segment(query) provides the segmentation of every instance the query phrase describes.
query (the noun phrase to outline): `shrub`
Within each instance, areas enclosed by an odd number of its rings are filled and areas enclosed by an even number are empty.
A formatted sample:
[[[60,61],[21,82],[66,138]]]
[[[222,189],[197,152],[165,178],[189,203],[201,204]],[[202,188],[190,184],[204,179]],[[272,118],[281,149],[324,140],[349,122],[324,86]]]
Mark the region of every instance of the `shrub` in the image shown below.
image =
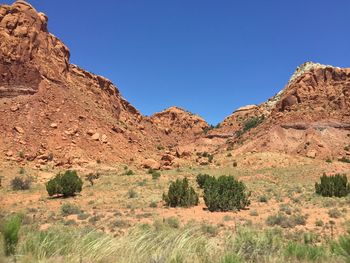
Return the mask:
[[[9,218],[8,219],[5,223],[2,230],[4,238],[5,254],[7,256],[14,255],[15,253],[17,244],[19,239],[19,235],[18,234],[21,226],[22,218],[18,215],[14,215]]]
[[[244,122],[242,129],[236,132],[236,136],[239,137],[243,135],[245,133],[251,129],[255,128],[256,127],[261,123],[262,123],[265,118],[263,114],[262,116],[253,117]]]
[[[198,174],[196,178],[196,181],[199,187],[199,188],[203,189],[206,181],[209,177],[210,179],[210,175],[206,174]]]
[[[72,170],[68,170],[63,174],[58,174],[53,178],[46,184],[46,189],[49,195],[49,196],[58,195],[62,195],[65,197],[74,196],[77,192],[81,192],[82,188],[83,182],[77,174],[77,172]]]
[[[128,192],[128,197],[131,198],[136,198],[138,195],[136,191],[132,189],[131,188]]]
[[[157,208],[158,204],[156,201],[152,201],[149,206],[149,207],[153,208]]]
[[[238,210],[243,209],[250,204],[249,198],[250,194],[247,191],[246,187],[244,183],[237,180],[231,176],[220,176],[219,178],[211,177],[206,180],[204,187],[204,200],[210,212],[217,211],[223,211]]]
[[[86,180],[90,182],[91,186],[95,185],[94,184],[94,180],[98,179],[100,178],[100,174],[98,173],[90,173],[86,175],[85,178]]]
[[[126,171],[125,174],[126,175],[131,176],[129,175],[134,175],[134,172],[130,169]]]
[[[153,171],[152,175],[152,179],[155,180],[159,179],[159,178],[161,175],[159,172],[155,171]]]
[[[338,161],[346,163],[350,163],[350,159],[346,158],[347,157],[343,157],[339,159],[338,160]]]
[[[346,175],[343,175],[337,174],[333,176],[327,176],[326,174],[322,174],[324,175],[320,178],[320,183],[316,183],[315,186],[316,193],[323,196],[328,197],[333,197],[331,196],[339,197],[343,197],[349,194],[350,192],[350,186],[347,179]]]
[[[317,219],[315,223],[315,224],[317,227],[321,227],[324,226],[324,222],[320,219]]]
[[[100,220],[101,218],[101,216],[97,215],[95,215],[93,216],[88,219],[88,222],[94,224]]]
[[[181,207],[188,207],[193,206],[198,204],[199,198],[198,200],[198,195],[194,190],[193,188],[189,186],[189,183],[187,178],[183,178],[183,180],[180,180],[178,178],[175,182],[171,182],[167,194],[163,194],[163,199],[165,202],[167,206],[174,207],[180,206]]]
[[[329,210],[328,213],[329,217],[334,218],[340,218],[342,215],[341,211],[336,208],[333,208]]]
[[[268,197],[264,195],[259,197],[259,202],[266,203],[268,202]]]
[[[31,177],[25,176],[17,176],[12,180],[11,181],[11,185],[12,189],[16,191],[19,190],[26,190],[30,189],[31,185],[33,179]]]
[[[77,219],[80,220],[84,220],[90,217],[90,214],[82,212],[78,214]]]
[[[60,210],[61,210],[61,214],[64,216],[72,215],[75,214],[79,214],[81,213],[81,209],[77,205],[68,203],[64,203],[63,205],[62,203]]]
[[[267,225],[272,226],[279,226],[283,228],[293,228],[298,225],[305,225],[306,223],[306,217],[302,215],[299,214],[290,216],[285,216],[287,215],[280,213],[275,214],[277,215],[271,215],[267,218],[266,223]]]

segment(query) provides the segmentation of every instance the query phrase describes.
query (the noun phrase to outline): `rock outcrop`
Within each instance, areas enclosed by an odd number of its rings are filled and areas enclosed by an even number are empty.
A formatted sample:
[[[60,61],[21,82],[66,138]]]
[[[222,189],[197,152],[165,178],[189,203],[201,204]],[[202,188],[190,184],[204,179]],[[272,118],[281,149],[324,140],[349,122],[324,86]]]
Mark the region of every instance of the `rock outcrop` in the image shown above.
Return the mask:
[[[231,140],[223,142],[223,148],[228,148],[227,144],[234,145],[237,152],[258,151],[276,151],[293,154],[298,154],[323,158],[338,157],[344,154],[344,147],[349,144],[350,108],[350,69],[335,67],[308,62],[299,67],[293,75],[284,89],[268,101],[257,106],[244,107],[237,110],[220,124],[220,128],[214,130],[209,134],[232,134]],[[247,121],[264,115],[263,122],[242,134],[243,127]]]
[[[152,158],[159,163],[164,152],[177,146],[180,134],[186,134],[188,138],[192,138],[206,125],[204,121],[191,115],[185,118],[178,118],[181,114],[174,110],[175,120],[168,120],[165,116],[160,122],[157,114],[152,118],[145,117],[134,107],[122,97],[117,87],[108,79],[91,73],[69,62],[70,52],[66,45],[48,31],[48,16],[36,11],[31,5],[24,1],[16,1],[13,5],[0,5],[0,112],[1,116],[0,127],[2,134],[0,141],[0,158],[11,161],[25,162],[29,161],[41,165],[50,162],[56,165],[65,165],[82,164],[92,161],[133,164],[142,166],[144,158]],[[38,158],[41,156],[50,156],[53,158]],[[9,152],[15,153],[10,156],[5,154]]]
[[[206,121],[197,115],[195,115],[185,110],[178,107],[171,107],[163,111],[155,114],[150,117],[151,121],[161,130],[168,135],[175,134],[178,138],[183,140],[194,135],[201,135],[205,129],[209,127]]]

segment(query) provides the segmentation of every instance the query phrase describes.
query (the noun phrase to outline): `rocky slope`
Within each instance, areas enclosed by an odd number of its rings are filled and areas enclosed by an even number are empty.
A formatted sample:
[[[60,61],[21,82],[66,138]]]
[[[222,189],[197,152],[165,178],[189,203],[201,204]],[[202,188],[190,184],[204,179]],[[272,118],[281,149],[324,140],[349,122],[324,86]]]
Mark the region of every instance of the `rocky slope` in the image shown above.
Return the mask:
[[[226,134],[226,141],[221,143],[223,148],[236,149],[236,153],[255,151],[274,151],[305,155],[309,157],[334,158],[350,155],[348,148],[350,141],[350,69],[339,68],[308,62],[298,68],[284,89],[268,101],[260,105],[251,105],[238,109],[221,123],[220,128],[212,131],[206,137],[219,137]],[[249,129],[244,129],[253,118],[259,121]]]
[[[48,31],[48,18],[24,1],[16,1],[12,6],[0,5],[0,127],[2,134],[0,141],[0,159],[22,163],[29,162],[41,167],[46,165],[67,166],[99,161],[109,163],[118,163],[129,164],[145,167],[169,169],[178,165],[194,163],[205,165],[209,164],[210,154],[226,153],[228,151],[234,155],[248,152],[269,151],[308,156],[314,158],[337,158],[350,155],[350,69],[344,69],[313,63],[305,63],[297,69],[284,89],[266,102],[259,105],[249,105],[236,110],[221,123],[219,128],[211,129],[203,119],[177,107],[172,107],[149,117],[144,116],[122,97],[117,87],[107,79],[84,70],[69,62],[70,53],[68,48],[57,38]]]
[[[1,159],[20,162],[31,162],[39,166],[49,163],[56,165],[84,164],[90,161],[115,162],[143,165],[146,159],[152,158],[158,163],[167,152],[174,154],[180,135],[190,140],[207,124],[203,121],[186,112],[178,112],[174,109],[168,111],[170,119],[168,121],[164,113],[157,114],[149,118],[142,115],[122,97],[118,89],[106,78],[95,75],[69,63],[70,50],[57,38],[48,31],[48,19],[43,13],[39,13],[29,4],[23,1],[16,1],[12,6],[0,5],[0,113],[1,117],[0,128],[2,132],[0,144]]]
[[[156,113],[150,117],[152,121],[158,128],[162,130],[167,134],[174,134],[178,141],[182,141],[187,138],[188,134],[195,135],[202,135],[204,130],[208,128],[209,126],[204,119],[197,115],[195,115],[185,110],[178,107],[171,107],[161,112]]]

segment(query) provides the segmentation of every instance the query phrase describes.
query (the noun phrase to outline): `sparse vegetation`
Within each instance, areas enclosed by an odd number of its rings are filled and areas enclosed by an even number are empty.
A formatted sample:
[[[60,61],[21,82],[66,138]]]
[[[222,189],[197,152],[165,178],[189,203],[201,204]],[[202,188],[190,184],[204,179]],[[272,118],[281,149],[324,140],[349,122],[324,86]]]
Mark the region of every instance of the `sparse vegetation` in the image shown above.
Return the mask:
[[[129,169],[127,169],[124,174],[125,175],[130,176],[135,174],[133,170]]]
[[[347,157],[343,157],[339,159],[338,160],[338,161],[346,163],[350,163],[350,159],[346,158]]]
[[[28,176],[16,176],[15,178],[11,180],[11,186],[12,190],[16,191],[21,190],[26,190],[30,189],[33,179],[32,177]]]
[[[342,216],[342,212],[337,208],[333,208],[329,210],[328,213],[329,217],[332,218],[340,218]]]
[[[217,226],[215,226],[211,224],[202,224],[201,229],[204,234],[214,237],[217,236],[219,231]]]
[[[25,174],[25,170],[24,167],[21,167],[19,171],[20,176],[21,175]]]
[[[243,125],[242,129],[236,132],[236,136],[239,137],[243,135],[243,134],[256,127],[263,122],[265,118],[264,115],[260,115],[262,116],[253,117],[244,122]]]
[[[315,186],[316,193],[323,196],[328,197],[342,197],[347,196],[350,192],[350,186],[347,179],[346,175],[337,174],[333,176],[327,176],[326,174],[322,174],[324,175],[320,178],[320,183],[316,183]]]
[[[320,219],[319,219],[317,220],[316,220],[315,224],[317,227],[321,227],[324,226],[324,222]]]
[[[25,155],[23,151],[19,151],[18,153],[18,157],[20,157],[22,159],[26,158],[25,157]]]
[[[22,219],[23,218],[19,215],[13,215],[6,219],[1,231],[3,233],[4,241],[5,255],[8,256],[15,255],[16,249],[19,239],[19,231],[21,227]]]
[[[133,189],[130,189],[128,192],[128,197],[130,198],[134,198],[138,197],[138,196],[137,192]]]
[[[292,228],[298,225],[305,225],[306,223],[306,217],[300,214],[297,214],[288,216],[284,214],[280,213],[276,213],[278,214],[268,216],[267,221],[266,219],[266,224],[270,226],[279,226],[283,228]]]
[[[61,195],[65,197],[73,196],[77,193],[81,192],[82,188],[83,182],[77,174],[77,172],[73,170],[68,170],[63,174],[58,174],[53,178],[46,184],[46,189],[49,195],[50,196],[57,195]]]
[[[80,214],[81,212],[81,210],[79,206],[74,204],[69,203],[65,203],[63,204],[62,204],[60,209],[61,211],[62,216],[66,216],[76,214]]]
[[[156,201],[152,201],[149,206],[149,207],[153,208],[157,208],[158,205]]]
[[[263,195],[259,197],[259,202],[266,203],[268,202],[268,197],[265,195]]]
[[[326,161],[328,163],[332,163],[333,162],[331,158],[327,158]]]
[[[155,180],[159,179],[161,175],[160,172],[156,171],[153,171],[152,174],[152,179]]]
[[[250,204],[249,198],[250,194],[247,191],[246,187],[244,183],[237,180],[231,176],[220,176],[219,178],[211,177],[205,180],[204,191],[204,200],[210,212],[217,211],[222,211],[239,210],[243,209]]]
[[[261,231],[246,227],[239,227],[236,232],[225,235],[225,242],[219,242],[223,239],[218,234],[218,227],[208,224],[195,225],[189,224],[182,227],[177,217],[171,217],[155,222],[153,226],[144,224],[134,228],[125,235],[116,237],[97,231],[77,228],[75,224],[66,224],[67,226],[55,226],[42,231],[30,228],[25,231],[20,239],[17,247],[18,253],[24,261],[30,258],[32,262],[57,262],[61,260],[73,262],[113,262],[117,259],[122,262],[153,262],[156,254],[158,258],[163,258],[165,262],[177,262],[185,257],[187,262],[240,263],[249,262],[348,262],[350,255],[349,251],[350,237],[346,235],[333,242],[325,242],[316,245],[313,241],[307,241],[305,237],[301,240],[292,236],[284,236],[280,229],[272,229]],[[118,219],[113,223],[113,227],[124,228],[130,226],[127,221]],[[101,219],[97,218],[94,222]]]
[[[194,191],[193,187],[190,186],[187,178],[183,178],[183,180],[178,179],[174,182],[170,183],[169,189],[167,194],[163,194],[163,199],[165,202],[167,206],[174,207],[180,206],[181,207],[188,207],[196,205],[199,203],[198,194]]]
[[[94,181],[100,178],[100,174],[98,173],[90,173],[86,175],[85,178],[89,183],[90,181],[90,183],[92,187],[94,185]]]

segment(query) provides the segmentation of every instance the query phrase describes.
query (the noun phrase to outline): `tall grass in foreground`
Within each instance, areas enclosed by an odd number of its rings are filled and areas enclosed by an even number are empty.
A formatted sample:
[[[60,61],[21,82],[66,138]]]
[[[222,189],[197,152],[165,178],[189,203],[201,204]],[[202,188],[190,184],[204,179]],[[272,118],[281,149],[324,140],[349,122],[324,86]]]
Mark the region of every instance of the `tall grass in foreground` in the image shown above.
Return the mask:
[[[192,263],[203,262],[207,263],[274,262],[350,262],[350,236],[346,236],[331,245],[327,244],[319,245],[307,244],[302,241],[288,240],[280,229],[272,229],[264,231],[258,231],[251,228],[239,228],[235,233],[231,232],[224,235],[212,236],[205,232],[201,226],[193,224],[179,228],[175,228],[163,222],[157,222],[154,226],[142,225],[135,227],[126,235],[119,237],[115,237],[95,230],[72,228],[64,226],[56,226],[44,231],[39,231],[32,227],[23,228],[17,250],[17,262],[61,262],[68,263],[78,262],[89,263],[96,262],[107,263],[112,262],[131,263]]]
[[[4,251],[6,256],[8,256],[15,255],[16,251],[16,249],[19,239],[19,231],[21,227],[21,225],[22,219],[20,215],[11,215],[5,222],[1,231],[3,233],[4,247]]]

